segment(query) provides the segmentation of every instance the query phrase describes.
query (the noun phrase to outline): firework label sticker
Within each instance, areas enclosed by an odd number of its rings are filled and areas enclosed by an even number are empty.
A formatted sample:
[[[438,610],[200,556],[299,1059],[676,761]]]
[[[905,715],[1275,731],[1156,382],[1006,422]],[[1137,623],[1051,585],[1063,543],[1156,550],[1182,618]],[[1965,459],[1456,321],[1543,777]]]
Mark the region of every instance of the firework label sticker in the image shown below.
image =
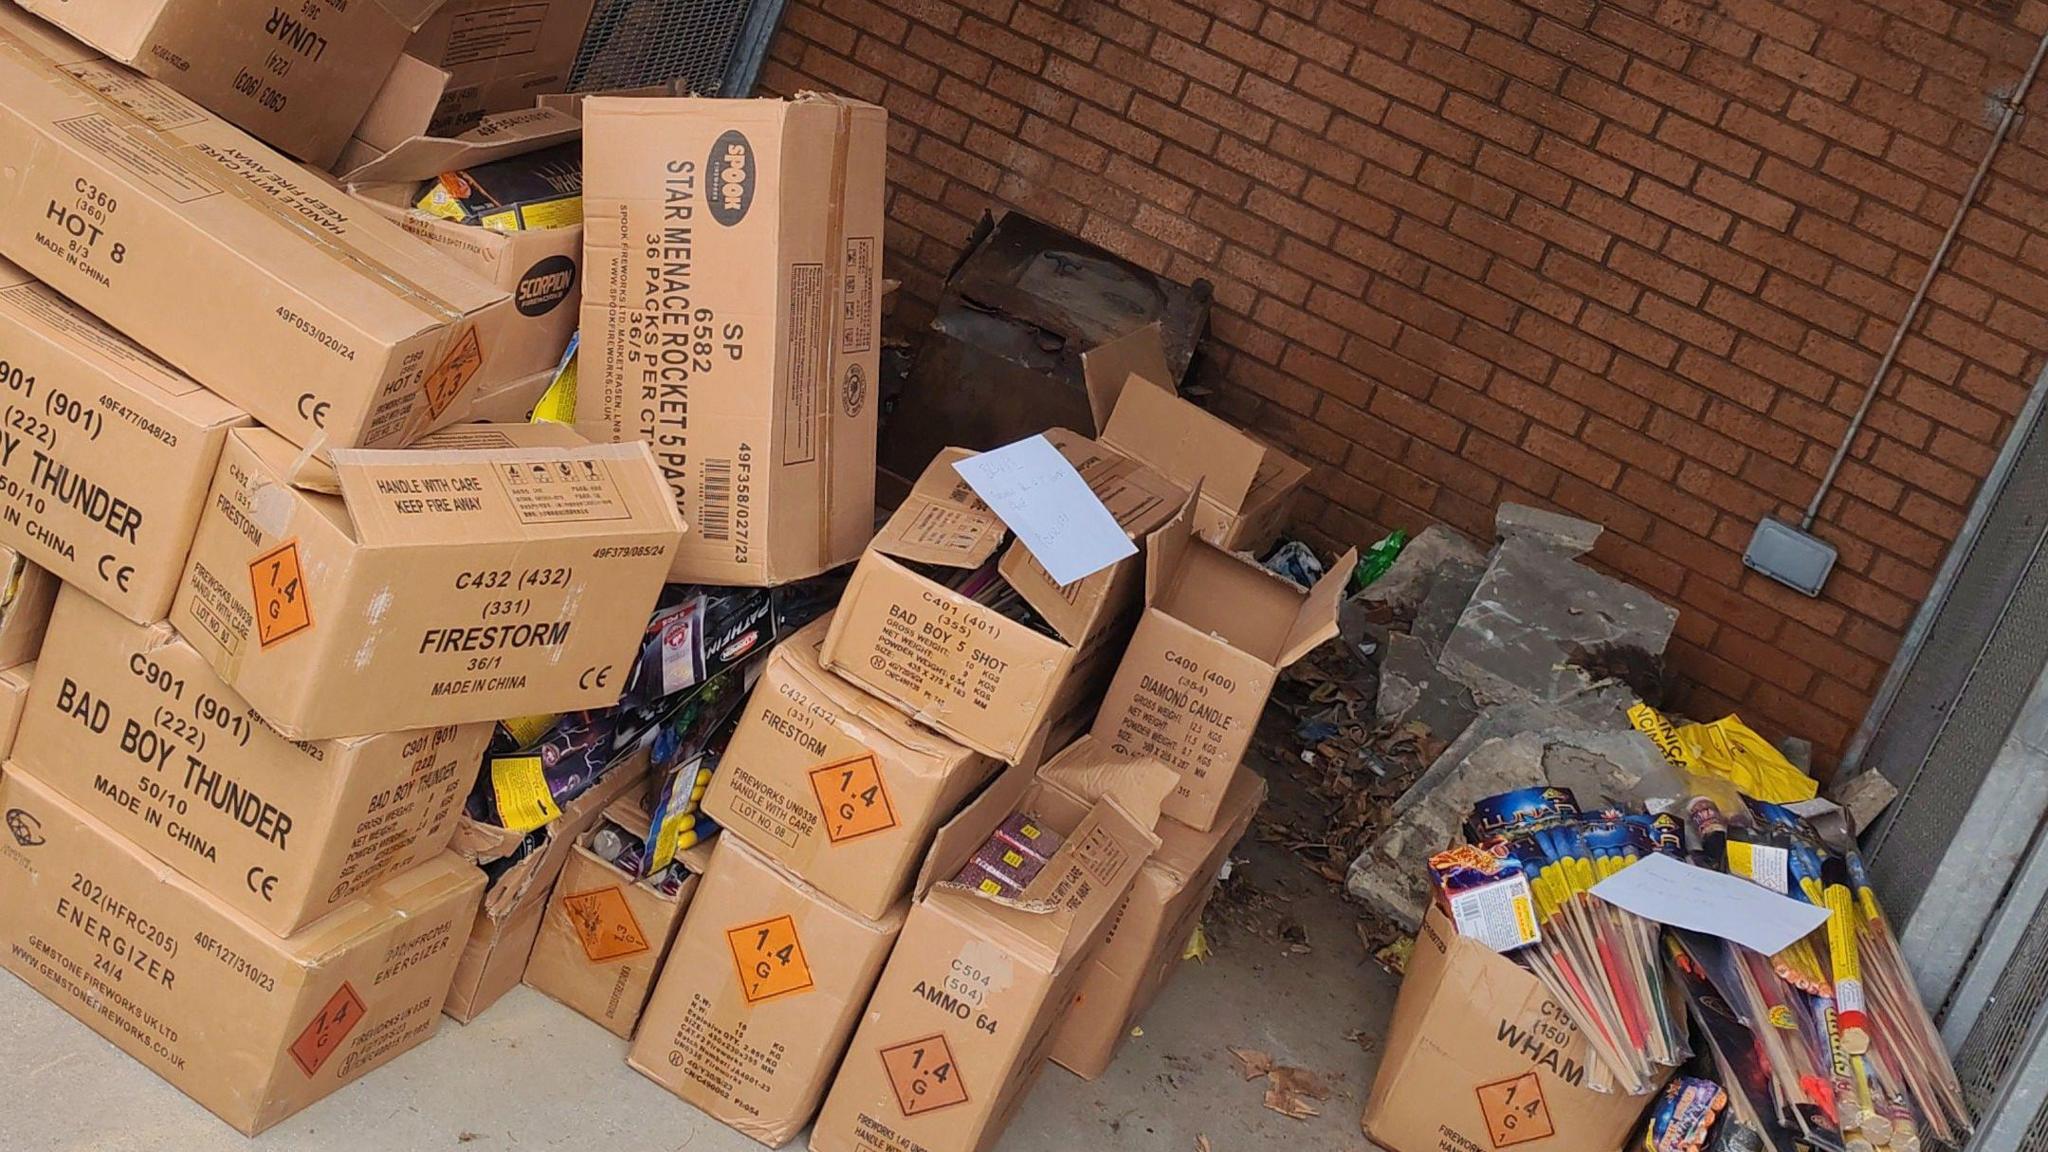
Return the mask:
[[[1556,1132],[1537,1076],[1533,1071],[1517,1077],[1476,1088],[1478,1100],[1493,1146],[1498,1150],[1550,1137]]]
[[[881,1050],[880,1055],[901,1111],[906,1118],[923,1115],[967,1102],[970,1097],[944,1035],[934,1035]]]
[[[743,995],[750,1005],[807,991],[813,987],[813,977],[801,945],[793,919],[785,915],[730,929],[725,933],[738,970]]]

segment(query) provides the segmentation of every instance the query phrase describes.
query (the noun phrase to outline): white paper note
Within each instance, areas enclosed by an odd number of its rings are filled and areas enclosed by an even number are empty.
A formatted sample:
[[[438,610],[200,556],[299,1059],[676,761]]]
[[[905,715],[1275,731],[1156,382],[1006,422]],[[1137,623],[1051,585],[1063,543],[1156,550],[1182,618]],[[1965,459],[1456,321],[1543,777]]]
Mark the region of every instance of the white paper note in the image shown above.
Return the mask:
[[[1057,584],[1068,585],[1136,553],[1136,546],[1070,462],[1041,434],[955,463],[955,470],[983,501],[1014,531]]]
[[[1827,918],[1827,910],[1776,894],[1747,880],[1703,869],[1663,855],[1651,855],[1593,887],[1592,894],[1614,905],[1661,924],[1723,938],[1765,954],[1777,953],[1818,928]]]

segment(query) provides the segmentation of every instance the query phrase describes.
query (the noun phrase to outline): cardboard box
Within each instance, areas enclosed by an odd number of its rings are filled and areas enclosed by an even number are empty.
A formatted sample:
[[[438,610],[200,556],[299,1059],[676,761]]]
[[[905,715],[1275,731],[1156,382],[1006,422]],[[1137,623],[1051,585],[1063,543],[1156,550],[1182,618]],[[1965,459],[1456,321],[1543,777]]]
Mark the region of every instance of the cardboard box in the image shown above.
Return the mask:
[[[32,686],[36,663],[31,662],[0,672],[0,762],[9,757],[17,739],[21,721]]]
[[[23,719],[14,758],[20,768],[269,931],[289,937],[385,878],[429,860],[446,850],[490,735],[489,724],[421,729],[317,743],[297,742],[279,735],[166,623],[135,625],[73,588],[63,592],[51,621],[58,641],[48,646]]]
[[[325,0],[286,6],[258,0],[21,0],[21,5],[113,59],[150,76],[281,151],[322,168],[336,159],[417,25],[420,4]]]
[[[723,835],[650,1004],[627,1063],[698,1109],[771,1148],[791,1140],[813,1117],[901,929],[905,910],[900,902],[878,919],[863,918],[784,871],[732,835]]]
[[[1362,1124],[1368,1137],[1393,1152],[1438,1152],[1442,1149],[1514,1149],[1518,1152],[1586,1152],[1621,1148],[1659,1086],[1637,1096],[1591,1090],[1583,1085],[1593,1048],[1535,976],[1481,943],[1459,937],[1442,910],[1431,905],[1406,970]]]
[[[1263,555],[1276,541],[1311,470],[1266,441],[1180,398],[1172,384],[1158,324],[1152,324],[1082,354],[1083,374],[1102,443],[1148,464],[1185,489],[1201,491],[1194,520],[1195,534],[1226,551]]]
[[[373,888],[308,932],[284,941],[235,912],[10,764],[0,779],[0,803],[13,833],[0,842],[0,960],[14,975],[246,1135],[260,1132],[426,1040],[435,1029],[463,930],[475,908],[483,879],[472,866],[445,854]]]
[[[434,97],[430,132],[448,136],[466,130],[487,114],[532,106],[537,96],[565,91],[596,0],[450,0],[407,41],[406,55],[448,77]]]
[[[56,576],[32,563],[13,549],[0,547],[0,669],[11,668],[36,661],[42,648],[48,624],[61,584]]]
[[[698,890],[709,850],[690,860],[695,866],[674,892],[667,892],[618,868],[590,850],[595,828],[578,835],[552,894],[524,974],[524,982],[624,1039],[632,1039],[685,916]],[[604,818],[645,839],[649,820],[637,797],[629,795],[607,807]]]
[[[23,422],[0,431],[0,478],[41,505],[26,516],[0,518],[0,542],[141,623],[163,619],[183,569],[201,508],[229,428],[249,424],[248,415],[203,388],[10,263],[0,262],[0,386]]]
[[[874,105],[814,94],[793,101],[596,97],[585,100],[585,270],[577,424],[595,439],[650,442],[692,531],[670,574],[676,582],[769,586],[817,574],[858,557],[873,528],[886,113]]]
[[[577,840],[598,823],[607,807],[624,797],[637,795],[649,786],[650,759],[644,747],[605,773],[588,791],[562,807],[562,816],[533,834],[537,846],[527,851],[525,835],[460,818],[453,846],[456,852],[485,870],[492,877],[457,963],[445,1011],[459,1022],[469,1023],[522,981],[552,892],[573,851]]]
[[[1049,627],[1036,628],[955,591],[940,581],[979,569],[1004,546],[1009,530],[958,476],[952,464],[973,454],[949,448],[934,461],[862,555],[822,649],[825,666],[969,747],[1014,764],[1037,733],[1092,705],[1132,621],[1143,569],[1136,555],[1065,587],[1057,586],[1021,541],[1011,544],[998,561],[999,574]],[[1138,541],[1176,515],[1188,494],[1143,465],[1063,428],[1045,435],[1069,459],[1131,537]]]
[[[1053,1036],[1078,980],[1158,839],[1150,832],[1173,776],[1159,764],[1129,762],[1110,766],[1083,764],[1103,798],[1090,806],[1041,783],[1037,775],[1014,767],[940,833],[916,884],[918,895],[810,1138],[811,1152],[978,1152],[995,1144],[1044,1064]],[[1066,838],[1039,875],[1014,901],[948,882],[1012,812],[1027,812]],[[1070,768],[1066,752],[1039,770],[1047,780],[1059,780]]]
[[[1169,818],[1159,820],[1154,830],[1162,843],[1142,867],[1126,901],[1113,920],[1107,940],[1094,952],[1053,1041],[1050,1059],[1085,1079],[1094,1079],[1106,1071],[1145,1013],[1179,970],[1188,945],[1215,890],[1215,882],[1233,847],[1244,835],[1266,795],[1266,783],[1256,772],[1240,772],[1226,797],[1215,829],[1202,833]]]
[[[577,327],[582,289],[583,226],[508,232],[443,219],[414,208],[420,185],[444,172],[473,167],[577,140],[581,124],[564,113],[530,109],[492,118],[468,135],[456,138],[414,137],[348,175],[350,194],[512,297],[515,313],[500,333],[491,353],[512,378],[539,383],[531,398],[538,399]]]
[[[703,802],[705,811],[726,830],[863,917],[878,918],[900,902],[937,829],[1000,768],[999,762],[915,723],[895,708],[824,669],[819,651],[830,621],[820,619],[779,645],[768,658]]]
[[[1192,535],[1190,518],[1178,518],[1152,536],[1146,549],[1146,608],[1098,713],[1091,733],[1120,755],[1158,758],[1181,773],[1181,784],[1165,806],[1165,814],[1200,831],[1212,829],[1280,671],[1337,633],[1337,609],[1357,558],[1350,551],[1308,592],[1257,565]]]
[[[8,6],[0,6],[0,153],[12,158],[13,172],[0,186],[0,253],[294,443],[324,447],[401,446],[435,427],[466,388],[506,377],[492,349],[514,310],[510,299],[328,183],[169,89],[111,63]]]
[[[267,429],[238,429],[229,439],[170,619],[208,662],[280,732],[309,739],[608,706],[619,698],[682,527],[644,445],[573,445],[566,430],[528,425],[475,425],[449,430],[415,451],[337,450],[334,471],[341,495],[311,492],[289,484],[297,450]]]

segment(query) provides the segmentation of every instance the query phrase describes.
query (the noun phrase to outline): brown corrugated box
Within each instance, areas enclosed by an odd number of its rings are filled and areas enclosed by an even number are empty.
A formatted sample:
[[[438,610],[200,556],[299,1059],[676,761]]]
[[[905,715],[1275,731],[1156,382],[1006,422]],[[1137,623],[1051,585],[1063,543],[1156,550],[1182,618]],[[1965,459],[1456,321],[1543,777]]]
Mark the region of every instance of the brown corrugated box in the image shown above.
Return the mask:
[[[380,885],[292,940],[282,940],[224,905],[10,764],[0,779],[0,810],[6,810],[9,835],[0,838],[0,959],[16,976],[237,1129],[253,1136],[429,1038],[435,1028],[462,937],[483,886],[481,874],[447,853]]]
[[[62,583],[54,574],[32,563],[11,548],[0,547],[0,670],[36,661],[42,648],[50,616]]]
[[[546,388],[577,324],[582,290],[583,226],[515,231],[502,231],[448,220],[414,208],[421,183],[439,175],[573,141],[580,137],[581,123],[565,113],[533,108],[491,117],[464,136],[449,138],[422,136],[409,139],[345,176],[352,195],[512,297],[515,313],[491,349],[506,372],[508,386],[521,388],[527,410]],[[453,419],[462,420],[479,406],[503,401],[498,389],[471,388],[452,410]]]
[[[1038,771],[1049,781],[1075,771],[1085,780],[1068,791],[1053,791],[1025,768],[1012,768],[941,832],[918,880],[918,896],[812,1133],[812,1152],[872,1152],[876,1149],[977,1152],[996,1143],[1046,1060],[1056,1026],[1091,955],[1158,840],[1149,830],[1158,819],[1158,803],[1172,790],[1172,773],[1155,763],[1075,761],[1065,752]],[[1012,812],[1027,812],[1066,838],[1037,879],[1015,901],[998,898],[948,881]],[[1092,807],[1073,798],[1083,790],[1103,796]]]
[[[1280,671],[1337,634],[1337,608],[1356,561],[1355,551],[1340,558],[1311,590],[1305,591],[1281,577],[1192,535],[1190,519],[1183,515],[1152,535],[1146,550],[1146,608],[1101,705],[1091,732],[1119,754],[1157,758],[1179,771],[1182,783],[1164,807],[1165,815],[1202,831],[1213,826]]]
[[[822,648],[825,666],[969,747],[1014,764],[1038,733],[1091,709],[1132,621],[1144,568],[1137,554],[1064,587],[1057,586],[1021,541],[1012,543],[998,561],[999,573],[1050,627],[1034,628],[953,591],[925,573],[947,576],[980,568],[1005,544],[1009,530],[960,478],[952,465],[973,453],[949,448],[934,460],[861,557]],[[1075,433],[1052,428],[1046,434],[1134,540],[1141,540],[1178,512],[1188,495],[1154,470]]]
[[[36,663],[32,662],[0,671],[0,762],[10,755],[18,736],[21,721],[32,686]]]
[[[509,298],[331,185],[164,86],[101,58],[9,6],[0,6],[0,150],[12,165],[0,188],[0,253],[294,443],[332,447],[403,445],[439,424],[467,388],[504,378],[492,348],[514,311]]]
[[[820,619],[778,645],[768,658],[703,801],[704,810],[727,831],[858,914],[876,919],[900,902],[937,829],[1000,767],[999,763],[909,719],[892,706],[824,669],[818,654],[829,622]]]
[[[718,838],[714,855],[627,1060],[630,1065],[706,1113],[771,1148],[793,1139],[815,1113],[905,919],[901,901],[880,919],[868,919],[841,906],[755,852],[728,831]]]
[[[678,855],[691,870],[672,894],[620,870],[590,850],[595,828],[578,835],[550,899],[522,981],[626,1040],[632,1038],[711,857],[710,845],[695,845]],[[645,840],[649,820],[639,797],[629,795],[607,807],[603,817]]]
[[[230,436],[170,619],[209,663],[282,733],[308,739],[607,706],[619,699],[682,527],[644,445],[588,445],[561,427],[467,424],[437,435],[425,447],[395,451],[337,450],[334,471],[339,497],[291,486],[296,453],[285,440],[263,429],[239,429]]]
[[[435,94],[429,131],[448,136],[469,129],[484,115],[531,106],[539,95],[564,92],[596,0],[450,0],[407,41],[406,55],[448,77]],[[592,79],[600,87],[604,82],[600,76]]]
[[[0,516],[0,541],[140,623],[163,619],[181,575],[204,499],[229,428],[249,424],[249,417],[8,262],[0,262],[0,388],[23,422],[0,431],[0,475],[24,492],[35,493],[42,507],[26,516]]]
[[[463,945],[445,1011],[459,1022],[469,1023],[522,981],[551,895],[578,839],[597,824],[607,807],[625,797],[639,796],[649,785],[650,760],[644,747],[612,768],[584,794],[562,806],[562,816],[541,830],[542,846],[508,866],[492,880]],[[526,836],[462,817],[453,845],[458,854],[486,868],[513,856]]]
[[[432,859],[446,849],[491,733],[488,723],[415,730],[317,743],[290,741],[273,730],[167,623],[137,626],[71,587],[59,597],[35,692],[31,693],[13,756],[20,768],[269,931],[289,937],[387,877]]]
[[[1154,826],[1162,844],[1144,864],[1103,945],[1091,956],[1053,1043],[1050,1059],[1084,1078],[1094,1079],[1107,1070],[1125,1041],[1178,970],[1229,853],[1246,832],[1266,794],[1266,783],[1256,772],[1240,772],[1225,799],[1216,828],[1203,833],[1165,817]]]
[[[387,3],[382,0],[282,4],[259,0],[17,0],[23,6],[110,57],[151,76],[283,152],[322,168],[334,161],[433,0]]]
[[[585,252],[577,424],[596,439],[649,441],[692,530],[670,574],[675,581],[767,586],[810,576],[855,559],[873,530],[886,112],[870,104],[813,94],[793,101],[596,97],[585,100]]]
[[[1591,1090],[1584,1081],[1595,1050],[1534,975],[1481,943],[1460,937],[1442,910],[1431,904],[1409,960],[1362,1123],[1368,1138],[1394,1152],[1513,1148],[1517,1152],[1599,1152],[1622,1148],[1658,1086],[1636,1096]]]

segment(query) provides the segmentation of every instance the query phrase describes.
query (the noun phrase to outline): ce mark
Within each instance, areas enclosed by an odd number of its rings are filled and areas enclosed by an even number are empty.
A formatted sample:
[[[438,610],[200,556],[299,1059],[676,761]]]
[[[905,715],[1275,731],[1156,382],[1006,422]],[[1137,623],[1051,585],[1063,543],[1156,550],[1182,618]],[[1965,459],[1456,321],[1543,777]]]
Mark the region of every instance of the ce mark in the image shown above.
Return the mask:
[[[316,400],[315,394],[309,392],[300,394],[297,399],[297,410],[300,417],[311,422],[316,427],[324,429],[326,419],[331,407],[329,402]]]
[[[578,682],[579,688],[585,691],[607,689],[609,684],[609,678],[613,670],[613,665],[607,665],[600,668],[596,667],[587,668],[580,676]]]
[[[130,591],[130,581],[135,572],[134,566],[117,563],[117,557],[111,554],[102,554],[97,563],[98,574],[103,581],[114,585],[123,592]]]
[[[268,873],[261,865],[248,870],[245,881],[250,891],[261,896],[267,902],[274,902],[276,887],[279,881],[278,877]]]

